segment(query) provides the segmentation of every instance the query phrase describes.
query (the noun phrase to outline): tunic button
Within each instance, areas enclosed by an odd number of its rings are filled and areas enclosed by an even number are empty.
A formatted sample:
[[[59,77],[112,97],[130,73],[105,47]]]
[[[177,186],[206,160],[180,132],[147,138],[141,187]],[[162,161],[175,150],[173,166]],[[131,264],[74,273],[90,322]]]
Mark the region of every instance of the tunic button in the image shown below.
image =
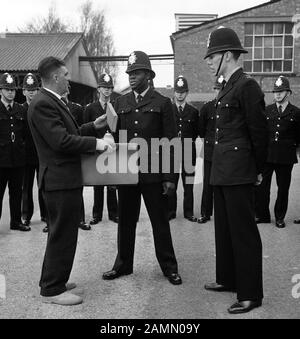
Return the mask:
[[[222,102],[218,102],[218,105],[222,104],[220,103]]]
[[[138,108],[137,110],[136,108],[135,112],[139,112]]]
[[[182,127],[182,125],[179,125],[179,127]]]
[[[216,128],[216,132],[220,131],[219,130],[219,128]]]
[[[277,125],[277,127],[280,127],[280,125]]]
[[[14,117],[10,117],[11,121],[13,118]]]
[[[138,121],[133,122],[136,124],[138,124]]]
[[[216,117],[218,120],[219,116],[219,115],[217,115]]]
[[[282,118],[278,117],[278,121],[279,120]]]
[[[218,144],[218,141],[216,141],[215,144]]]
[[[182,121],[182,118],[180,118],[180,121]]]
[[[226,104],[226,108],[227,107],[230,105]]]
[[[208,141],[205,142],[208,143]]]
[[[134,133],[134,135],[136,138],[138,134],[136,133]]]
[[[234,150],[238,150],[238,147],[234,147]]]
[[[11,128],[12,127],[15,125],[11,124]]]

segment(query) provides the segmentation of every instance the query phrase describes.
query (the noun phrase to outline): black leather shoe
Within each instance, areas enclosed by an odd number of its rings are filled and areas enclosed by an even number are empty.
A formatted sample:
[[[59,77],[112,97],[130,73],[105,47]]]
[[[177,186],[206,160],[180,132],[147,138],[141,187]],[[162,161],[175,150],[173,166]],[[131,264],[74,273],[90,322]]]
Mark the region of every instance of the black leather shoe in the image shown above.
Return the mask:
[[[204,288],[207,290],[217,292],[234,292],[236,291],[235,288],[231,287],[229,287],[216,283],[207,283],[209,284],[205,284]]]
[[[299,219],[295,219],[294,222],[294,224],[300,224],[300,217]]]
[[[48,233],[49,229],[48,226],[45,226],[43,230],[41,230],[45,233]]]
[[[111,271],[108,271],[104,273],[103,274],[102,279],[105,280],[113,280],[117,278],[125,275],[129,275],[133,273],[132,271],[128,271],[122,272],[114,270],[109,270]]]
[[[276,227],[279,228],[285,228],[286,224],[285,224],[284,220],[277,220],[275,224]]]
[[[83,230],[91,230],[91,226],[84,222],[80,222],[79,227],[80,228]]]
[[[168,215],[168,219],[169,221],[175,219],[176,219],[176,213],[171,213]]]
[[[229,313],[234,314],[246,313],[250,311],[255,308],[260,307],[262,304],[262,300],[249,300],[247,301],[241,301],[237,302],[231,306],[228,310]]]
[[[202,224],[205,223],[210,220],[210,217],[202,216],[201,217],[197,219],[197,222]]]
[[[102,221],[102,218],[94,218],[88,223],[91,225],[95,225]]]
[[[182,284],[182,280],[179,274],[177,273],[174,273],[167,275],[167,277],[170,283],[174,285],[178,285]]]
[[[192,222],[197,222],[197,218],[194,216],[185,216],[184,218]]]
[[[266,218],[261,218],[257,217],[256,219],[255,217],[255,221],[257,224],[264,223],[269,223],[272,221],[270,219]]]
[[[25,219],[23,223],[23,225],[28,226],[31,224],[31,221],[27,219]]]
[[[30,231],[31,229],[28,225],[24,225],[24,224],[20,222],[21,223],[16,224],[12,224],[10,227],[11,230],[16,230],[26,232],[26,231]]]
[[[113,217],[109,217],[109,220],[113,221],[114,223],[118,223],[119,221],[119,217],[117,216],[111,216]]]

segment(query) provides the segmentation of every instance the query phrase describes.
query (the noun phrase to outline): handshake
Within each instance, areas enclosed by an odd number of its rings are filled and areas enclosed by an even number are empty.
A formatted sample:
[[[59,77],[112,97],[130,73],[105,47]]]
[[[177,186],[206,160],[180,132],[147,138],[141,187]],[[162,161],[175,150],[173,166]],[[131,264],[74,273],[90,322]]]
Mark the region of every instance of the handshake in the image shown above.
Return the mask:
[[[108,132],[104,135],[103,139],[97,139],[96,150],[101,151],[102,151],[109,153],[113,153],[116,149],[116,145],[113,136],[109,133]]]

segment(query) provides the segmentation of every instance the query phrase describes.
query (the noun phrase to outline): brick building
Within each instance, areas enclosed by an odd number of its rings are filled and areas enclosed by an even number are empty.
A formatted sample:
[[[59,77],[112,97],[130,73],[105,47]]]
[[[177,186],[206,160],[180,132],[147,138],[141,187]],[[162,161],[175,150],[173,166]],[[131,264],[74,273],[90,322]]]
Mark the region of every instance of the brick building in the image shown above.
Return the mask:
[[[256,79],[265,93],[265,99],[267,104],[271,103],[273,98],[271,91],[277,77],[282,74],[289,78],[293,92],[291,100],[295,105],[300,106],[300,0],[275,0],[241,11],[222,17],[171,34],[171,40],[175,57],[174,64],[174,76],[181,74],[189,80],[190,93],[189,100],[200,106],[204,102],[214,97],[212,86],[215,79],[208,69],[204,56],[207,49],[207,42],[209,33],[220,26],[230,27],[237,32],[244,47],[248,50],[248,54],[242,55],[240,59],[240,63],[244,70]]]

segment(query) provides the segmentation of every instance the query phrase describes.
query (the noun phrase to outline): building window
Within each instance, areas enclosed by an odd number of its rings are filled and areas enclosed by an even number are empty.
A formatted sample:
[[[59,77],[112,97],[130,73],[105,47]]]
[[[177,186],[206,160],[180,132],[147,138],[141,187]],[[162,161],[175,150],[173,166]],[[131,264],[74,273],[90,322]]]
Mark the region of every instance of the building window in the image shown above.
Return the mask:
[[[251,73],[291,73],[293,70],[293,49],[294,45],[293,30],[293,23],[287,22],[274,23],[270,22],[271,23],[245,23],[245,31],[244,46],[248,53],[244,57],[244,71]]]

